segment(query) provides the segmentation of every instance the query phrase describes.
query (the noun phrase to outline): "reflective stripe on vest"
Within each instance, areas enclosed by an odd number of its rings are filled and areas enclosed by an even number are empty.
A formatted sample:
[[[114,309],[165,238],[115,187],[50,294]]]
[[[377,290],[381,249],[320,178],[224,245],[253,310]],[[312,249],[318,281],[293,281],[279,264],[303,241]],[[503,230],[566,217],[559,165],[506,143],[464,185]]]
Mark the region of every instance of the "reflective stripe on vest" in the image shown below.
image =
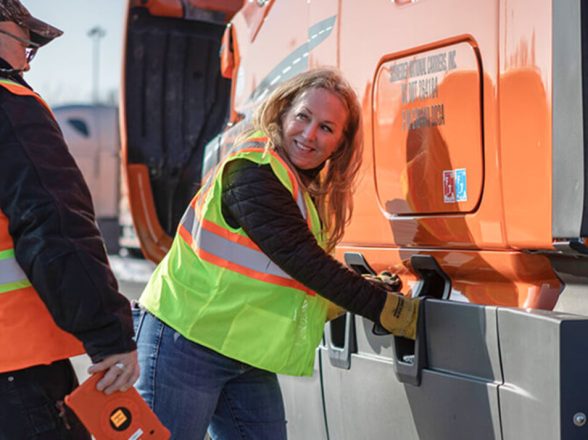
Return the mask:
[[[247,139],[247,142],[233,145],[229,150],[225,159],[219,166],[231,158],[240,153],[251,152],[259,152],[266,153],[265,146],[268,138],[264,136],[258,136]],[[282,158],[273,151],[270,151],[266,154],[272,154],[275,160],[281,163],[283,167],[287,170],[290,180],[293,186],[293,194],[297,194],[296,199],[297,204],[302,214],[303,218],[310,220],[307,216],[307,210],[303,195],[300,189],[299,183],[295,175],[284,162]],[[204,182],[197,196],[190,205],[197,211],[199,211],[206,198],[211,187],[215,181],[213,177],[218,171],[218,166],[216,171],[211,172],[211,177]],[[308,223],[310,228],[311,223]]]
[[[13,249],[7,249],[9,250],[0,251],[0,293],[2,293],[26,287],[31,285],[25,274],[17,262],[15,258]]]
[[[202,224],[195,221],[195,213],[193,209],[188,209],[177,232],[195,252],[202,258],[221,267],[225,267],[251,277],[275,284],[302,290],[311,295],[316,295],[313,291],[291,277],[276,265],[267,255],[262,252],[254,242],[244,236],[236,240],[229,238],[224,230],[213,223],[203,220]]]
[[[308,294],[315,295],[313,291],[291,277],[281,269],[251,240],[247,237],[233,234],[209,221],[198,219],[196,206],[206,199],[207,193],[213,179],[209,180],[203,187],[203,195],[195,198],[188,208],[180,222],[178,233],[195,252],[202,258],[217,265],[237,271],[245,275],[282,286],[291,287],[304,291]],[[265,153],[265,149],[260,147],[265,143],[259,142],[255,139],[234,148],[228,155],[227,160],[239,153],[248,152]],[[304,219],[308,221],[307,209],[303,194],[293,173],[289,172],[289,176],[296,192],[296,202]],[[283,163],[282,159],[274,152],[268,152],[276,158]],[[289,171],[284,163],[285,168]]]

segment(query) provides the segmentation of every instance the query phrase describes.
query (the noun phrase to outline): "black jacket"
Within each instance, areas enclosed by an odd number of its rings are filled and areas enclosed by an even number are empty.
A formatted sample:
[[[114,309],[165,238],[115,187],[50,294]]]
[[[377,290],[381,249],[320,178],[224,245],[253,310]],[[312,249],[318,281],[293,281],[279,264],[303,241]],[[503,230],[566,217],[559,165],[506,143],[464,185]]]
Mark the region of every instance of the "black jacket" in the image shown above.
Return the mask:
[[[101,235],[96,226],[91,197],[87,186],[67,147],[56,121],[34,96],[17,96],[0,86],[0,209],[9,219],[9,231],[14,243],[16,259],[48,308],[58,326],[80,339],[94,363],[108,355],[132,351],[135,347],[129,303],[119,292],[116,280],[110,269]],[[0,73],[0,75],[29,87],[21,78]],[[0,69],[9,67],[7,63],[0,59]]]
[[[324,252],[310,231],[292,195],[279,181],[268,165],[261,166],[246,160],[233,160],[226,165],[223,177],[222,206],[224,219],[233,227],[241,226],[247,234],[271,260],[292,277],[318,293],[322,296],[352,312],[366,317],[377,323],[385,301],[386,291],[371,284]]]

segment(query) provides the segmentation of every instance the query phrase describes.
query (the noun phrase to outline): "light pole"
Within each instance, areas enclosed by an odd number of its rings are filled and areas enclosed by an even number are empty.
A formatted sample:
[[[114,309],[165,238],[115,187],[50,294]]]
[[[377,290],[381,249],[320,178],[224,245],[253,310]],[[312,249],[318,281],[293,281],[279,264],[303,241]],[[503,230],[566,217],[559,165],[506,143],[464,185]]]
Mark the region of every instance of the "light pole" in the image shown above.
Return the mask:
[[[95,26],[88,31],[87,35],[92,38],[94,43],[93,52],[93,99],[95,105],[99,103],[99,54],[100,39],[105,36],[106,32],[104,29],[99,26]]]

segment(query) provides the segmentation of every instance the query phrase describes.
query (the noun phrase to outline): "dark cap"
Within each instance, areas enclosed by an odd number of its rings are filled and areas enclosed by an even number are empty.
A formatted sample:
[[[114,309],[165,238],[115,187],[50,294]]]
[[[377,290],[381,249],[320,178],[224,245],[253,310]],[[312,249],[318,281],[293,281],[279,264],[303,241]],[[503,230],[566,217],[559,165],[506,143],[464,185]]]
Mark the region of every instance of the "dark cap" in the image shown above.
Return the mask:
[[[61,36],[64,32],[32,16],[29,11],[25,8],[19,0],[0,0],[0,22],[3,21],[13,22],[22,27],[29,30],[31,41],[42,46],[48,43],[57,37]]]

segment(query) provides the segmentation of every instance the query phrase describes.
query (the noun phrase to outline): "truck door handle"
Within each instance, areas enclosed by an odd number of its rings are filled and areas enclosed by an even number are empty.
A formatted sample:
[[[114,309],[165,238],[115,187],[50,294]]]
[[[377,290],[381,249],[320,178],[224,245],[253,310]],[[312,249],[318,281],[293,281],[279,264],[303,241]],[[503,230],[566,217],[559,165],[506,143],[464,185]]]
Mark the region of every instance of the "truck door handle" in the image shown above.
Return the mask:
[[[421,278],[419,286],[413,296],[425,296],[440,299],[448,299],[451,292],[451,280],[440,267],[435,259],[432,255],[413,255],[411,258],[411,265],[413,269]]]
[[[427,365],[425,304],[423,304],[418,325],[418,332],[416,341],[401,337],[393,336],[393,352],[394,368],[397,378],[401,382],[419,386],[421,381],[422,371]],[[441,299],[447,299],[451,290],[451,281],[437,263],[433,256],[427,255],[414,255],[411,259],[412,268],[421,278],[419,285],[413,295],[414,297],[423,296],[433,297]],[[346,253],[344,257],[347,265],[360,274],[376,274],[364,257],[361,253]],[[374,324],[373,334],[382,335],[378,325]]]
[[[325,328],[325,336],[327,345],[329,360],[332,366],[343,369],[349,369],[351,365],[351,354],[357,351],[354,314],[348,312],[343,315],[329,322]]]
[[[399,381],[417,386],[421,383],[422,370],[427,366],[426,326],[426,319],[425,315],[426,303],[422,303],[416,341],[400,337],[394,337],[394,366],[396,375]],[[425,296],[440,299],[447,299],[451,291],[451,280],[440,267],[432,255],[412,255],[411,260],[412,269],[420,276],[420,281],[416,289],[413,293],[413,297]]]
[[[357,273],[361,275],[376,275],[376,273],[361,253],[349,252],[344,253],[344,260],[346,264],[349,268],[353,270]]]
[[[357,348],[355,324],[355,314],[348,312],[342,316],[328,323],[325,329],[325,335],[330,363],[335,367],[345,369],[349,369],[351,365],[351,354],[357,352]],[[353,270],[361,274],[375,274],[361,253],[345,253],[344,258],[346,264]]]

